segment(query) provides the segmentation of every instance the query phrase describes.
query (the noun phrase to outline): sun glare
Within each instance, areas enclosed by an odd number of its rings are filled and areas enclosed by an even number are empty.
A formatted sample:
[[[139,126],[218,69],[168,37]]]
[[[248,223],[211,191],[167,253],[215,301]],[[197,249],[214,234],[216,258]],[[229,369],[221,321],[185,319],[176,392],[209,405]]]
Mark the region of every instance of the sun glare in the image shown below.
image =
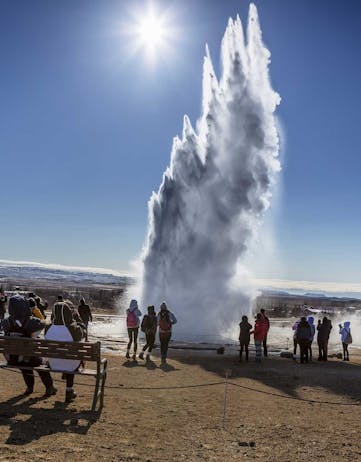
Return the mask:
[[[126,32],[129,37],[129,40],[133,42],[133,51],[137,52],[142,51],[148,60],[154,61],[167,53],[171,47],[171,43],[175,36],[175,29],[171,22],[169,14],[171,10],[156,10],[154,3],[149,3],[147,8],[140,11],[133,11],[133,20],[129,22],[126,28]]]
[[[162,41],[166,39],[166,30],[161,21],[152,15],[149,15],[149,17],[146,17],[139,22],[137,33],[138,38],[141,42],[143,46],[153,49],[162,45]]]

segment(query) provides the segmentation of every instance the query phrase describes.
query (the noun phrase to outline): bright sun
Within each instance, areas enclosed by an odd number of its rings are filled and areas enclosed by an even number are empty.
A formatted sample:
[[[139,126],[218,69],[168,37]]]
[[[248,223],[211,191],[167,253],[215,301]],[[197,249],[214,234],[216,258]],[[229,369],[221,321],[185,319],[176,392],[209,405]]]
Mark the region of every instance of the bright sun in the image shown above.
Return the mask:
[[[149,2],[147,8],[140,11],[133,11],[133,21],[130,22],[126,28],[127,34],[132,37],[133,45],[133,51],[137,52],[142,51],[150,61],[154,61],[162,55],[168,52],[171,46],[171,42],[175,37],[175,28],[172,26],[170,16],[169,17],[170,10],[157,11],[154,6],[153,2]]]
[[[162,46],[162,42],[166,39],[167,31],[163,25],[161,20],[152,13],[147,17],[141,20],[137,26],[136,34],[142,45],[148,48],[153,49]]]

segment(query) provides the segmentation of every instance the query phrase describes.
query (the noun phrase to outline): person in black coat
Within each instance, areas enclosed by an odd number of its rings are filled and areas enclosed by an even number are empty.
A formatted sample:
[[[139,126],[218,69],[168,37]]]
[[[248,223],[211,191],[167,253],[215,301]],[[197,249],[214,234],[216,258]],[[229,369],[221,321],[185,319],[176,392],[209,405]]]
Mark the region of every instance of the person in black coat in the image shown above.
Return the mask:
[[[249,357],[250,330],[251,331],[252,330],[252,326],[248,321],[248,317],[244,315],[243,317],[242,315],[242,320],[239,325],[240,329],[239,339],[240,345],[240,349],[239,362],[243,361],[242,360],[243,349],[245,349],[245,353],[246,361],[248,361]]]
[[[32,316],[29,301],[23,296],[17,294],[9,299],[9,317],[4,320],[3,325],[5,335],[13,337],[33,337],[45,328],[45,322]],[[37,357],[21,357],[17,355],[10,355],[6,358],[9,365],[37,367],[44,363],[44,359]],[[56,394],[57,390],[54,386],[52,378],[49,372],[45,371],[37,371],[46,389],[44,397],[47,397]],[[23,395],[29,395],[33,392],[35,379],[33,370],[21,370],[27,388]]]
[[[310,342],[311,333],[311,329],[310,325],[305,317],[301,317],[300,321],[297,327],[296,334],[296,338],[300,348],[300,363],[308,362],[308,354]]]
[[[88,326],[89,322],[92,322],[92,314],[89,305],[85,303],[85,302],[84,298],[82,298],[78,307],[78,312],[81,319],[85,327],[85,340],[88,341]]]
[[[332,329],[331,319],[330,321],[327,317],[324,317],[321,323],[321,320],[318,321],[317,329],[318,333],[317,335],[317,339],[319,350],[319,356],[318,361],[327,361],[328,351],[328,345],[330,333]]]

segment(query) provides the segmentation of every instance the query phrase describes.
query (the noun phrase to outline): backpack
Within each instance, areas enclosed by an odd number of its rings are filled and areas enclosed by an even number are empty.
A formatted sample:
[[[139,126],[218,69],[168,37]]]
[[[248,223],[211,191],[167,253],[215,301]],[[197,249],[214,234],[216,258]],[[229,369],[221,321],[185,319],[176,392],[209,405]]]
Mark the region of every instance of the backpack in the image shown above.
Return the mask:
[[[159,325],[160,330],[164,332],[170,332],[171,330],[172,325],[168,311],[160,314]]]
[[[147,334],[154,333],[155,335],[157,328],[157,317],[154,315],[145,315],[143,318],[141,326],[142,333],[143,332]]]
[[[127,316],[127,321],[126,319],[127,324],[127,328],[137,328],[138,326],[138,319],[134,312],[132,311],[128,311]]]
[[[350,331],[347,331],[347,333],[346,337],[344,341],[345,344],[351,344],[353,341]]]
[[[31,316],[31,310],[29,301],[23,296],[19,294],[14,294],[16,295],[11,296],[9,300],[9,304],[8,309],[9,315],[15,318],[16,319],[23,319],[28,317]]]
[[[148,327],[148,317],[149,319],[148,315],[145,315],[142,320],[141,326],[141,330],[142,332],[146,332]]]
[[[299,325],[297,329],[297,340],[309,340],[310,336],[310,332],[311,330],[309,326]]]

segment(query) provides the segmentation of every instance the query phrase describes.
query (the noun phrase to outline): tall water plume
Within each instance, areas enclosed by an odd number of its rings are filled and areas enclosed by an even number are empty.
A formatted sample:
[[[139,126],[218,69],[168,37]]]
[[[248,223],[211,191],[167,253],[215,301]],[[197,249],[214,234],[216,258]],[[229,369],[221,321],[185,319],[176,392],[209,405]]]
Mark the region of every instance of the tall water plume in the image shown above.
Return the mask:
[[[280,166],[278,158],[279,142],[274,112],[281,98],[271,87],[268,70],[270,53],[263,44],[256,6],[250,4],[246,39],[240,17],[229,20],[222,42],[221,50],[222,76],[218,81],[207,47],[203,68],[203,97],[202,114],[194,131],[189,118],[185,115],[182,138],[175,137],[171,154],[170,165],[165,172],[158,193],[153,193],[149,203],[148,235],[142,255],[143,266],[142,303],[158,305],[164,299],[180,319],[183,332],[220,332],[249,310],[250,294],[246,283],[242,283],[235,275],[242,273],[242,261],[256,233],[265,211],[268,207],[273,183]]]

